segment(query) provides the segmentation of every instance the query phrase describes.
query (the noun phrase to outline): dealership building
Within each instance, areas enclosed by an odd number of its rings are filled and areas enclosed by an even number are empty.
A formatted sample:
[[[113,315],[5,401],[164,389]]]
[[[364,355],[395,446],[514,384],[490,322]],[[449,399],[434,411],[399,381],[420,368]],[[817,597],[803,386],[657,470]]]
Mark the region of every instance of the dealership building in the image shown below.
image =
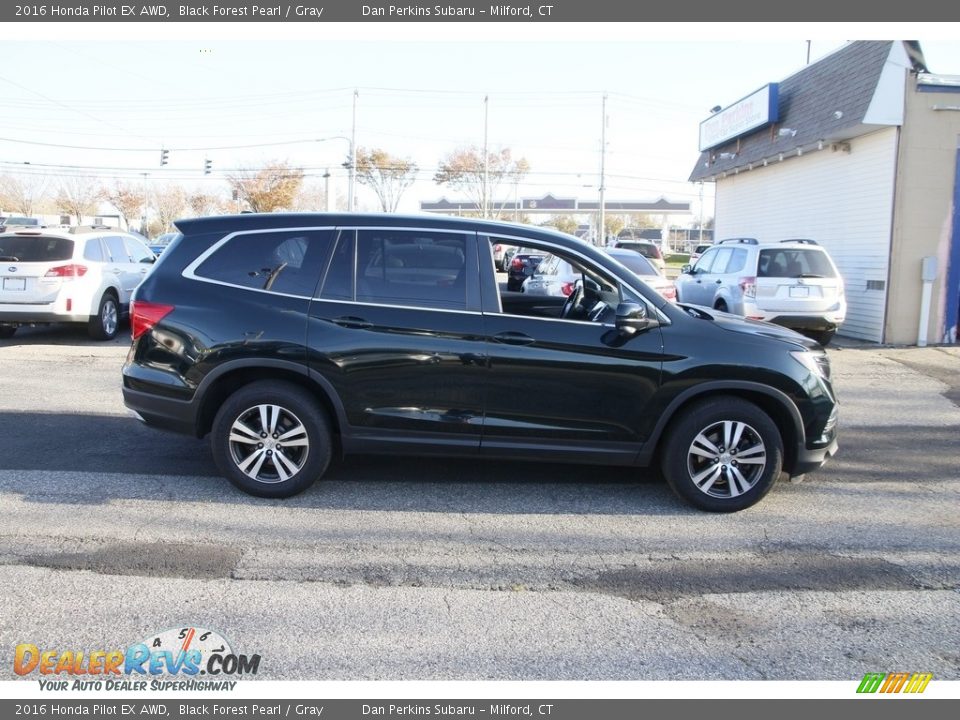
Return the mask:
[[[838,334],[880,343],[927,343],[956,342],[960,284],[960,77],[930,73],[916,41],[860,41],[851,43],[780,82],[774,82],[716,112],[701,123],[699,159],[690,181],[714,182],[716,187],[715,237],[754,237],[763,242],[799,238],[812,238],[829,250],[845,281],[848,314]]]

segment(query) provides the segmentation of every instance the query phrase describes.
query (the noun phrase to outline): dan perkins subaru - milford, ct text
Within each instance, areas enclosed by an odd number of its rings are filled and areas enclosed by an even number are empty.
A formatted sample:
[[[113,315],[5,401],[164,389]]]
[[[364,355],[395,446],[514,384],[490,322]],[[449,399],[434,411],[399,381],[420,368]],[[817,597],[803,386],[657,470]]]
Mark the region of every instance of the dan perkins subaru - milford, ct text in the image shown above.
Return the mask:
[[[487,8],[461,7],[450,5],[390,5],[382,6],[362,5],[362,13],[364,17],[487,17],[551,17],[553,5],[538,5],[534,11],[534,6],[491,5]]]

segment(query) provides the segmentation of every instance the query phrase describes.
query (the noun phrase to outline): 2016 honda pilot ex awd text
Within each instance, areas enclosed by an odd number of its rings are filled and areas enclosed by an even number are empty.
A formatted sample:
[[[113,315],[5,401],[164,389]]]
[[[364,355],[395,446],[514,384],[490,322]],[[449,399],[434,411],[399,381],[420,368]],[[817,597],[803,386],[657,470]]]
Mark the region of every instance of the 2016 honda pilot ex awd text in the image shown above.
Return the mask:
[[[178,221],[179,233],[135,293],[131,314],[133,341],[122,373],[125,404],[149,425],[211,438],[213,456],[222,474],[242,490],[263,497],[287,497],[302,491],[323,475],[334,452],[433,455],[567,461],[638,466],[658,464],[674,492],[692,505],[710,511],[736,511],[758,502],[784,471],[796,475],[818,468],[837,448],[837,407],[826,353],[816,343],[779,326],[670,303],[610,256],[571,236],[532,227],[467,219],[347,214],[249,214]],[[494,245],[520,246],[560,257],[581,273],[570,296],[550,297],[508,291],[496,284]]]

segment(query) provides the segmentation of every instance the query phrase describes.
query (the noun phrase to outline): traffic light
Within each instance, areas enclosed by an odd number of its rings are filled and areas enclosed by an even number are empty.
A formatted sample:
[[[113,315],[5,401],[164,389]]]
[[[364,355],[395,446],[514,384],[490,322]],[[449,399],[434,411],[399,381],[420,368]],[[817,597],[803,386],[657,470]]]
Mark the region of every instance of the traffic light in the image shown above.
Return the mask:
[[[211,174],[212,168],[212,161],[209,159],[205,159],[204,164],[204,174],[207,175]]]
[[[163,166],[168,164],[168,160],[169,152],[167,149],[162,149],[161,152],[160,165]]]

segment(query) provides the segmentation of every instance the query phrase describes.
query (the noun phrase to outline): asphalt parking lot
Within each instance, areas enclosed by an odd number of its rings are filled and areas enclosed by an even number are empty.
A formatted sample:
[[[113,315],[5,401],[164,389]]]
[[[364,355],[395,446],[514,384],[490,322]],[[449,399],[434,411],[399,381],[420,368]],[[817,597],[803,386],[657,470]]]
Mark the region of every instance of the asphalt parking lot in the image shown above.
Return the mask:
[[[859,679],[866,671],[930,671],[939,679],[960,679],[960,544],[958,446],[960,432],[960,347],[882,348],[841,340],[831,350],[835,382],[842,403],[840,453],[828,466],[798,482],[782,481],[760,505],[735,515],[713,516],[684,507],[653,474],[619,468],[363,457],[338,462],[325,480],[291,501],[266,501],[245,496],[217,476],[206,442],[148,430],[126,415],[119,392],[127,336],[98,344],[71,330],[37,328],[0,342],[0,429],[0,606],[0,651],[8,680],[17,643],[75,649],[122,647],[167,628],[192,625],[219,630],[238,650],[263,656],[258,679],[473,680]]]

